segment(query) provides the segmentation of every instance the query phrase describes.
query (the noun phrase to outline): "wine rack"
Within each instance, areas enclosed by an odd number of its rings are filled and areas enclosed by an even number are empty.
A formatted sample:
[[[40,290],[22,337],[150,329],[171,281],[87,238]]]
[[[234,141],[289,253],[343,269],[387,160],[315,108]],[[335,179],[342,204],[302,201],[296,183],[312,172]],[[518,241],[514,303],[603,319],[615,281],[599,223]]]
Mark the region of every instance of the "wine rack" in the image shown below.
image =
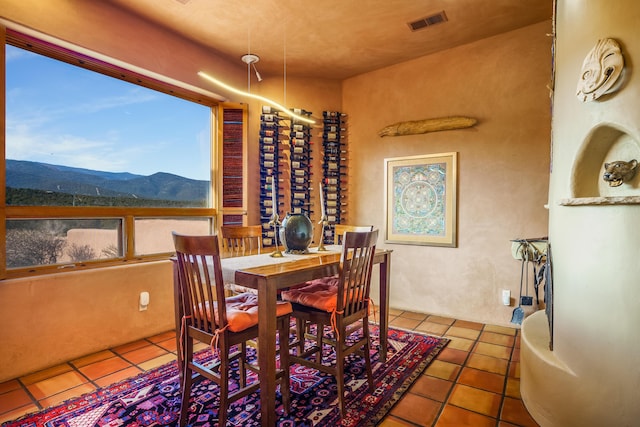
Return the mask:
[[[278,185],[282,182],[281,177],[282,172],[281,163],[282,154],[281,149],[281,141],[284,137],[283,132],[286,127],[283,122],[283,119],[276,110],[268,106],[263,106],[260,118],[260,135],[259,139],[260,159],[260,216],[262,227],[263,246],[267,247],[275,245],[275,234],[274,227],[269,223],[274,211],[279,213],[279,201],[282,194]],[[272,192],[275,192],[276,198],[273,197]],[[275,207],[273,202],[275,200]]]
[[[347,151],[347,115],[337,111],[323,111],[323,153],[322,166],[323,172],[322,181],[324,201],[327,219],[332,226],[324,228],[324,244],[334,244],[334,224],[343,222],[346,216],[347,196],[347,168],[348,164]]]
[[[292,119],[289,135],[290,152],[289,154],[290,178],[290,199],[291,213],[296,214],[306,214],[309,218],[313,212],[311,198],[311,127],[306,123]],[[309,117],[312,113],[305,110],[297,109],[291,110],[296,114]]]

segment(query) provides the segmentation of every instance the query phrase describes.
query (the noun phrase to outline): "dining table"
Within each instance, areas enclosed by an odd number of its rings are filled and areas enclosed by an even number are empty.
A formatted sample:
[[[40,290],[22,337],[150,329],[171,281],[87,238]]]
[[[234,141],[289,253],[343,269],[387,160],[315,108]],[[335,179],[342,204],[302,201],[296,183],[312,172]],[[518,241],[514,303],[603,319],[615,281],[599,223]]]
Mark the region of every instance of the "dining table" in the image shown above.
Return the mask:
[[[261,425],[270,427],[275,425],[277,416],[275,408],[276,404],[276,304],[279,291],[304,282],[334,275],[338,273],[342,249],[340,245],[326,245],[322,251],[311,247],[306,254],[280,253],[263,253],[243,256],[225,257],[221,261],[224,283],[232,283],[256,290],[258,295],[258,358],[260,389]],[[374,264],[379,266],[379,296],[370,296],[379,311],[379,355],[381,362],[386,360],[387,348],[390,272],[392,251],[387,249],[375,249]],[[182,317],[177,308],[176,313],[177,328],[179,327]],[[178,363],[181,364],[181,355],[178,355]]]

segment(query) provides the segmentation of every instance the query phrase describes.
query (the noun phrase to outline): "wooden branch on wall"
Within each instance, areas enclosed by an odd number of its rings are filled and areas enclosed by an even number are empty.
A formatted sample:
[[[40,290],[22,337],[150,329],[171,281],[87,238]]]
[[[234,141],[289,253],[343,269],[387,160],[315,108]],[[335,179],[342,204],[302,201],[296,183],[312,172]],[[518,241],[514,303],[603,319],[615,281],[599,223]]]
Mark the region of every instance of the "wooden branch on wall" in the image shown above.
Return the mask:
[[[400,122],[387,126],[379,131],[378,135],[381,137],[390,136],[397,136],[421,134],[431,132],[467,128],[473,126],[477,123],[477,119],[461,116],[427,119],[412,121]]]

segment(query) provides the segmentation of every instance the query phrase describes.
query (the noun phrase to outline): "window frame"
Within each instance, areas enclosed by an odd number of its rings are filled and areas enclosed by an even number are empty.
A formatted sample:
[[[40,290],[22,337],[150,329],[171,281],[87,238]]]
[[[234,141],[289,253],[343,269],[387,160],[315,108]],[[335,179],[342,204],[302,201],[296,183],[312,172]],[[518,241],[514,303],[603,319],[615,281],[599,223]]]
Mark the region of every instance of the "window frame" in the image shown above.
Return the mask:
[[[217,117],[221,106],[219,101],[196,92],[148,77],[138,73],[47,42],[5,27],[1,29],[2,47],[2,68],[0,72],[0,84],[6,85],[6,55],[5,45],[9,44],[45,56],[128,82],[209,107],[211,111],[211,145],[210,203],[209,207],[162,208],[148,207],[97,207],[75,206],[6,206],[6,172],[4,167],[0,168],[0,203],[2,210],[0,221],[0,232],[2,239],[0,250],[0,279],[14,278],[95,268],[99,268],[168,259],[173,253],[162,253],[143,255],[135,255],[135,220],[141,218],[152,218],[161,219],[194,217],[200,219],[208,217],[210,232],[215,230],[219,196],[216,177],[218,144],[218,122]],[[23,219],[94,219],[94,218],[122,220],[123,253],[121,257],[108,259],[6,269],[6,220]],[[5,138],[6,114],[6,100],[3,95],[0,111],[2,162],[6,162]]]

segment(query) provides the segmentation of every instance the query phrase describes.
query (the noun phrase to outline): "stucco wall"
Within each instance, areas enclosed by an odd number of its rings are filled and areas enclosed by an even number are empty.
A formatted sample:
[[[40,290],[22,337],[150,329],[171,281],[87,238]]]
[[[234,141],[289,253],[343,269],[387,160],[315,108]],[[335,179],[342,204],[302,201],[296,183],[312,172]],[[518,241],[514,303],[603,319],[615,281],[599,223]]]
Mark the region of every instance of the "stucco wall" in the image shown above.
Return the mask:
[[[561,200],[589,194],[574,194],[575,188],[584,188],[581,183],[572,186],[575,172],[591,182],[601,182],[602,164],[606,161],[631,159],[615,158],[625,152],[608,149],[615,146],[605,133],[598,133],[597,140],[589,145],[591,131],[604,124],[622,132],[625,145],[637,154],[640,149],[640,78],[634,70],[640,54],[638,27],[640,20],[640,3],[631,0],[611,2],[606,0],[581,1],[559,0],[557,6],[556,77],[553,114],[553,168],[550,185],[550,238],[552,245],[554,268],[554,358],[561,363],[562,370],[547,364],[551,355],[538,352],[534,342],[526,346],[523,338],[521,384],[523,400],[532,415],[543,426],[637,426],[640,415],[636,394],[640,381],[640,343],[636,329],[640,322],[640,290],[638,286],[640,249],[640,205],[560,206]],[[600,38],[614,38],[621,46],[626,65],[623,83],[619,91],[586,104],[576,99],[576,89],[585,57]],[[618,188],[618,195],[638,194],[638,182]],[[582,171],[580,164],[598,164],[598,169]],[[525,323],[523,336],[529,333],[529,324]]]
[[[350,159],[349,194],[354,223],[372,224],[384,231],[384,159],[389,158],[456,151],[459,156],[458,199],[458,248],[385,244],[382,235],[379,244],[393,251],[391,303],[393,307],[495,324],[509,325],[513,308],[501,305],[500,289],[510,289],[513,298],[519,290],[520,266],[510,253],[510,238],[546,236],[548,213],[544,206],[547,200],[550,147],[550,102],[548,86],[551,78],[551,23],[546,22],[345,80],[343,91],[343,108],[349,115],[349,155]],[[377,133],[380,129],[394,122],[451,116],[456,115],[478,118],[478,124],[472,128],[419,135],[380,138]]]

